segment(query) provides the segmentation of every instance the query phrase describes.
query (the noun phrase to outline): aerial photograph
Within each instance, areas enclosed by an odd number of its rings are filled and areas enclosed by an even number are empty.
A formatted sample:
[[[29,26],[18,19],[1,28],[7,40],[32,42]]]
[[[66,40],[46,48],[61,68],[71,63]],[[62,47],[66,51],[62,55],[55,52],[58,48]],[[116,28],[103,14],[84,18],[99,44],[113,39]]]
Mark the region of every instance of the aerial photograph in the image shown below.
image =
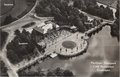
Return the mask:
[[[0,77],[119,77],[119,58],[120,60],[119,53],[120,42],[119,39],[120,34],[119,31],[119,12],[120,8],[119,0],[0,0],[0,57]]]

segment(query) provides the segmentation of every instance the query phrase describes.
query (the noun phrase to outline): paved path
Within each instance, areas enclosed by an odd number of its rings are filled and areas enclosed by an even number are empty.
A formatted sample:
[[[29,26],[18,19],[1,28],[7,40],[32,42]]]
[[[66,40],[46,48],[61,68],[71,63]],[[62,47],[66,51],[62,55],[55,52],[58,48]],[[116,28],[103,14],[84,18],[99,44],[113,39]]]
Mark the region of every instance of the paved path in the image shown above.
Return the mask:
[[[84,48],[85,50],[87,46],[87,42],[83,39],[80,38],[85,35],[83,34],[78,32],[76,33],[72,34],[74,33],[68,34],[61,36],[55,40],[54,40],[53,44],[52,42],[50,46],[50,44],[46,46],[48,47],[44,50],[47,51],[44,53],[48,54],[49,53],[50,54],[55,52],[55,53],[65,56],[73,56],[78,54],[82,52],[83,50],[84,52]],[[66,48],[62,46],[62,43],[65,41],[72,41],[76,43],[76,44],[75,48],[71,49]]]
[[[13,26],[11,25],[16,23],[19,24],[17,23],[23,20],[28,17],[29,17],[29,16],[33,10],[34,10],[38,3],[38,0],[36,0],[36,2],[32,9],[25,15],[17,20],[7,25],[1,26],[0,29],[4,29],[5,28]]]
[[[89,34],[93,32],[94,31],[98,30],[98,29],[107,25],[108,23],[108,25],[111,24],[110,25],[114,23],[115,22],[108,22],[110,23],[107,22],[103,22],[101,23],[97,26],[96,26],[93,28],[92,28],[85,32],[85,34]]]

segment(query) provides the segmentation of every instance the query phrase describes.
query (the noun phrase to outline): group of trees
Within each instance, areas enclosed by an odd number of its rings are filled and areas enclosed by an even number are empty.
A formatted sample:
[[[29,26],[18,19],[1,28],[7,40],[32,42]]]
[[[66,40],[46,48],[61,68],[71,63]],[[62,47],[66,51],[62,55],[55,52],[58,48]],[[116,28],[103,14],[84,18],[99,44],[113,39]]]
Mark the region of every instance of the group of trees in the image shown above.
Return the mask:
[[[74,74],[69,70],[64,70],[58,67],[59,68],[54,69],[56,70],[48,71],[47,74],[48,77],[51,76],[57,76],[60,77],[58,76],[63,77],[67,77],[65,76],[69,77],[67,76],[72,77],[74,77]]]
[[[7,49],[7,55],[8,59],[12,62],[11,63],[15,64],[23,60],[24,59],[29,58],[30,57],[31,59],[31,55],[39,54],[37,53],[39,50],[39,52],[44,53],[40,51],[44,51],[43,50],[45,49],[41,46],[37,44],[37,41],[41,39],[41,37],[40,35],[37,37],[37,33],[36,35],[35,32],[31,32],[33,33],[31,34],[24,29],[23,30],[21,34],[19,30],[16,30],[15,33],[16,37],[9,43],[8,42]],[[38,50],[38,51],[35,51],[35,48],[39,49]],[[39,36],[40,38],[38,39],[37,39]],[[22,43],[24,44],[19,44]]]
[[[30,71],[26,73],[25,70],[23,71],[18,72],[19,75],[22,76],[32,76],[45,77],[74,77],[74,76],[73,72],[69,70],[65,70],[58,67],[59,68],[53,69],[55,70],[42,71],[41,68],[38,68],[36,72],[32,71],[31,72],[29,68],[28,70]]]
[[[101,17],[105,19],[112,19],[114,18],[113,13],[113,11],[108,7],[110,6],[104,7],[103,5],[99,6],[97,5],[97,1],[95,0],[77,0],[73,1],[74,3],[72,7],[72,5],[70,6],[68,5],[69,1],[53,0],[43,0],[45,1],[40,1],[38,6],[36,7],[35,12],[36,12],[38,16],[54,16],[56,19],[55,20],[61,21],[65,23],[65,22],[68,23],[69,23],[69,17],[77,16],[75,15],[74,14],[79,10],[75,10],[75,8],[78,8],[84,11],[86,11],[86,12],[91,14],[94,15]],[[75,13],[73,14],[74,11]]]
[[[1,35],[0,41],[1,39],[0,46],[0,50],[2,48],[7,38],[8,34],[7,32],[1,31],[0,32],[0,37]]]
[[[78,9],[73,7],[74,6],[69,6],[68,3],[68,1],[54,0],[42,0],[44,1],[40,1],[39,5],[36,7],[35,11],[38,16],[53,16],[55,20],[56,23],[60,25],[72,25],[76,26],[79,30],[79,31],[84,32],[85,30],[83,24],[83,22],[87,21],[87,17],[85,15],[81,14],[80,13]]]
[[[6,67],[4,62],[1,60],[0,61],[0,76],[3,76],[8,77],[7,72],[7,67]]]
[[[74,7],[76,7],[84,11],[93,15],[95,15],[105,19],[110,19],[110,20],[114,18],[113,13],[113,11],[108,7],[110,6],[105,7],[102,5],[98,6],[97,3],[97,1],[95,0],[75,0],[74,5]]]
[[[119,2],[118,0],[117,9],[117,10],[115,14],[116,18],[119,19],[119,8],[120,10],[119,6]]]
[[[36,2],[36,0],[26,0],[26,2],[31,3],[32,3],[32,4]]]
[[[115,14],[116,18],[117,18],[114,23],[115,24],[111,25],[111,35],[117,37],[118,41],[119,39],[119,34],[120,36],[119,31],[119,1],[117,5],[117,10]]]
[[[117,37],[118,41],[119,39],[119,34],[120,36],[119,31],[119,19],[116,19],[116,20],[112,26],[111,24],[111,35],[115,37]]]
[[[63,1],[61,0],[42,0],[44,1],[40,1],[38,6],[36,7],[35,11],[38,16],[53,16],[55,20],[55,22],[61,26],[64,25],[68,25],[73,26],[73,25],[77,27],[78,31],[83,32],[86,30],[87,30],[88,25],[84,24],[88,21],[88,17],[86,16],[78,10],[78,8],[91,14],[99,16],[106,19],[113,19],[113,14],[112,10],[108,7],[104,8],[106,7],[102,7],[104,6],[102,5],[99,7],[96,2],[96,0],[75,0],[73,5],[69,6],[68,3],[69,5],[69,0],[68,1],[64,0]],[[89,26],[90,28],[98,25],[94,24],[94,23],[94,21],[92,22],[90,23],[93,23],[93,25],[91,27]],[[95,21],[95,23],[97,23],[99,22],[97,21]]]
[[[85,22],[85,24],[84,25],[86,30],[88,30],[95,27],[96,26],[98,26],[102,21],[94,19],[93,20]]]
[[[9,24],[14,21],[16,20],[18,20],[10,15],[9,15],[7,16],[6,17],[2,23],[1,22],[1,26],[3,26]]]

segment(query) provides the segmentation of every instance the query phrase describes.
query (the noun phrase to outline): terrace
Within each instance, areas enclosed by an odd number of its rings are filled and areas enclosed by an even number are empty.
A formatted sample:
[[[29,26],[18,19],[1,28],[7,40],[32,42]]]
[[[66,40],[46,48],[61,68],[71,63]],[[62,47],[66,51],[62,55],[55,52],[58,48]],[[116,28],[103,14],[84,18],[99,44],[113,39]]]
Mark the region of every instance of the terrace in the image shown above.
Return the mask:
[[[45,47],[44,51],[45,52],[41,54],[40,52],[42,52],[38,50],[38,47],[36,51],[37,51],[36,58],[35,56],[30,58],[29,57],[29,61],[27,58],[21,62],[16,64],[15,63],[16,69],[16,70],[20,70],[34,63],[39,60],[42,62],[42,58],[46,58],[44,57],[53,55],[53,53],[63,56],[69,57],[76,56],[85,51],[88,45],[87,41],[81,37],[85,35],[84,34],[76,31],[75,33],[73,28],[72,30],[71,28],[73,27],[66,27],[62,28],[64,27],[59,27],[59,29],[55,30],[50,30],[50,32],[45,34],[44,39],[40,40],[40,38],[37,43],[38,45],[43,47],[43,46]],[[24,63],[24,67],[23,65]]]
[[[44,50],[46,51],[45,54],[57,53],[58,54],[62,56],[67,56],[68,57],[77,55],[84,51],[85,51],[85,50],[87,47],[87,41],[81,38],[84,34],[78,32],[74,33],[71,33],[67,31],[63,30],[64,31],[58,32],[59,37],[55,39],[51,37],[51,40],[45,39],[44,41],[46,42],[47,46],[48,47]]]

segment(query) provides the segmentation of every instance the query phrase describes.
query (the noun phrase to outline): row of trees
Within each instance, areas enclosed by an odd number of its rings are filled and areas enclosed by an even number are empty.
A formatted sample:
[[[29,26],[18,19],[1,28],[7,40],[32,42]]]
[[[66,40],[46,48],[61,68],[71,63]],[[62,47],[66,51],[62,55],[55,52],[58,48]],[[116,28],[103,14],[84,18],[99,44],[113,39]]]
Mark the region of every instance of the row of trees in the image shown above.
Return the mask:
[[[56,23],[60,25],[60,26],[65,25],[73,26],[73,25],[77,27],[78,29],[78,31],[83,32],[86,30],[88,30],[87,26],[88,27],[90,27],[90,28],[98,25],[99,22],[97,21],[90,22],[94,24],[91,26],[86,25],[85,23],[88,22],[88,17],[86,16],[82,13],[80,13],[80,12],[77,8],[87,11],[95,13],[95,11],[100,9],[96,9],[95,8],[89,9],[91,5],[92,8],[93,6],[95,7],[97,6],[98,8],[100,7],[96,4],[96,0],[76,0],[74,1],[74,5],[72,6],[73,5],[69,5],[69,1],[53,0],[42,0],[44,1],[40,1],[39,5],[37,6],[35,10],[37,15],[39,16],[43,15],[41,16],[53,16],[55,20]],[[102,17],[108,16],[108,13],[107,15],[101,14],[99,14],[104,16]],[[100,11],[101,12],[96,12],[98,13],[102,12]],[[94,9],[95,9],[96,10],[94,10],[91,9]],[[107,12],[108,9],[106,9]],[[105,9],[104,6],[103,8]],[[110,13],[108,10],[109,13],[110,15]]]
[[[65,70],[58,67],[59,68],[53,69],[55,70],[42,71],[41,68],[38,68],[36,72],[30,71],[30,68],[29,70],[28,68],[29,72],[26,73],[25,71],[21,71],[17,73],[21,76],[32,76],[45,77],[74,77],[74,76],[73,72],[69,70]]]
[[[75,0],[74,5],[74,7],[76,7],[84,11],[93,15],[95,15],[105,19],[110,19],[110,20],[114,18],[113,13],[113,11],[108,7],[110,6],[105,7],[102,5],[98,6],[97,3],[97,1],[95,0]]]
[[[7,67],[6,67],[4,62],[0,60],[0,76],[3,76],[8,77],[7,72]]]
[[[118,0],[117,9],[117,10],[115,14],[116,18],[117,18],[114,23],[111,27],[111,35],[117,37],[118,41],[119,39],[119,34],[120,36],[119,31],[119,2]]]
[[[119,9],[120,9],[119,5],[119,1],[118,0],[117,9],[117,10],[115,14],[116,18],[119,19]]]
[[[2,48],[6,41],[8,34],[7,32],[1,31],[0,30],[0,34],[1,38],[0,36],[1,43],[0,41],[0,50]]]
[[[15,33],[16,37],[9,43],[8,42],[7,49],[7,55],[8,59],[12,62],[11,63],[15,64],[23,60],[24,59],[29,58],[30,57],[31,59],[31,55],[37,55],[38,54],[37,51],[41,53],[44,53],[40,51],[43,51],[45,49],[41,46],[36,43],[43,38],[42,37],[41,35],[36,33],[33,31],[32,34],[31,34],[24,29],[23,30],[21,34],[19,30],[16,30]],[[22,43],[24,44],[19,44]]]

